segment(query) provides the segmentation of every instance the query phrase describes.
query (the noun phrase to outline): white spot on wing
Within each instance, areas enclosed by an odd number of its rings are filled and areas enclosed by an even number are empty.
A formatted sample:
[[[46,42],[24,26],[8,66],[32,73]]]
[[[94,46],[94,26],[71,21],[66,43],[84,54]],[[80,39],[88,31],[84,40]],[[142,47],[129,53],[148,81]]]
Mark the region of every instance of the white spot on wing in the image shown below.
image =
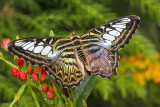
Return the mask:
[[[114,24],[120,25],[124,25],[125,26],[127,24],[123,23],[116,23]]]
[[[121,21],[119,22],[125,24],[130,22],[125,21],[121,20],[123,21]]]
[[[31,51],[33,51],[34,47],[35,46],[31,46],[28,50]]]
[[[44,38],[43,40],[45,43],[46,39],[46,38]]]
[[[107,31],[113,30],[110,28],[106,28],[106,32]]]
[[[43,47],[44,46],[36,46],[34,50],[32,51],[35,53],[40,53],[42,51]]]
[[[103,29],[106,27],[104,26],[99,27]]]
[[[120,36],[120,32],[116,31],[117,30],[113,30],[108,33],[114,36]]]
[[[16,46],[23,46],[21,45],[25,44],[25,42],[22,42]]]
[[[45,43],[41,42],[37,45],[45,45],[43,44]]]
[[[52,50],[48,55],[49,58],[52,58],[56,56],[57,54],[56,53],[52,53]]]
[[[31,43],[32,42],[26,42],[26,43],[21,46],[23,47]]]
[[[105,41],[104,45],[111,46],[112,45],[111,41],[105,40]]]
[[[116,28],[116,30],[119,30],[117,31],[122,32],[124,30],[120,28]]]
[[[103,38],[111,41],[115,40],[115,37],[108,34],[104,34],[103,37]]]
[[[17,46],[21,44],[22,43],[24,42],[22,42],[16,41],[15,44],[15,46]]]
[[[111,25],[112,27],[119,28],[126,28],[126,26],[124,25],[120,25],[114,24],[116,25]]]
[[[113,43],[112,45],[112,42],[108,40],[105,40],[100,42],[97,44],[101,46],[109,49],[110,47],[114,45]]]
[[[124,18],[122,19],[121,20],[129,22],[132,20],[128,18]]]
[[[49,46],[47,46],[42,50],[41,55],[46,55],[51,51],[51,47]]]
[[[24,50],[28,49],[29,51],[32,51],[34,47],[34,46],[32,46],[33,45],[37,42],[30,42],[31,43],[23,47]],[[32,47],[31,46],[32,46]],[[30,48],[29,48],[30,47]],[[33,47],[33,48],[32,47]],[[29,48],[29,49],[28,48]]]
[[[22,48],[25,50],[26,50],[31,46],[32,46],[31,42],[26,43],[29,45],[26,45]]]

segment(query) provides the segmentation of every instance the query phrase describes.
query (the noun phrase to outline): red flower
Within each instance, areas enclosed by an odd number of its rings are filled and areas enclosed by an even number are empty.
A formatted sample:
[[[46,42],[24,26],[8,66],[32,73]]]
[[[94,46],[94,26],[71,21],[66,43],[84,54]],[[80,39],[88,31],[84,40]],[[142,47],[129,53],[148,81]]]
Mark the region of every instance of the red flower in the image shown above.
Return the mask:
[[[40,72],[43,67],[44,66],[40,66],[39,68],[34,70],[35,74],[36,73]]]
[[[49,88],[49,91],[53,91],[54,90],[51,86],[51,88]]]
[[[24,72],[20,72],[19,75],[19,79],[24,82],[25,81],[27,80],[27,74]]]
[[[32,73],[33,75],[34,69],[30,66],[28,66],[27,69],[27,73],[31,75]]]
[[[41,70],[41,80],[44,81],[46,77],[47,73],[44,69],[44,66]]]
[[[49,89],[49,88],[47,84],[43,84],[42,86],[42,90],[43,92],[47,92]]]
[[[4,38],[1,43],[1,47],[6,50],[7,50],[7,44],[12,41],[8,38]]]
[[[48,99],[53,99],[54,95],[52,91],[48,91],[47,94]]]
[[[24,60],[22,59],[17,57],[17,62],[18,66],[22,66],[24,64]]]
[[[31,78],[32,78],[33,81],[36,82],[39,80],[39,75],[37,73],[33,73]]]
[[[20,72],[17,68],[13,68],[12,71],[12,76],[14,77],[18,77]]]

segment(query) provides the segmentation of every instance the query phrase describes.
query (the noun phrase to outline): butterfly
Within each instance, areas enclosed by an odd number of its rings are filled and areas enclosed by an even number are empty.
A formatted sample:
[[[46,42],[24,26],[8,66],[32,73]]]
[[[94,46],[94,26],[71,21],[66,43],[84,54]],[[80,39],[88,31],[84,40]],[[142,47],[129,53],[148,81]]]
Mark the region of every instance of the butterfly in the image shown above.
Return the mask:
[[[124,47],[129,41],[132,37],[138,27],[140,22],[140,17],[133,15],[130,16],[123,17],[116,19],[112,20],[98,26],[90,30],[83,34],[79,37],[76,32],[71,32],[71,39],[60,37],[34,37],[26,38],[15,40],[11,42],[7,45],[8,49],[12,54],[24,59],[34,65],[44,66],[46,71],[51,75],[57,80],[59,81],[63,88],[71,88],[79,85],[84,79],[85,73],[85,69],[95,74],[105,78],[110,78],[111,75],[116,75],[116,70],[118,66],[119,58],[118,50]]]

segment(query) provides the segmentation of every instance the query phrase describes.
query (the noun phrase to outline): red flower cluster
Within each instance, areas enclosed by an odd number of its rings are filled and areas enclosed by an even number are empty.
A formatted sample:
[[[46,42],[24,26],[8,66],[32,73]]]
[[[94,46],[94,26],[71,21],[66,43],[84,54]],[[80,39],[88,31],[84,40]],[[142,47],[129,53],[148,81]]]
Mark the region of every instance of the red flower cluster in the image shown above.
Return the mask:
[[[47,84],[43,84],[42,86],[42,90],[43,92],[47,92],[47,98],[49,99],[53,99],[54,95],[53,92],[53,88],[51,87],[50,89]]]
[[[25,81],[27,80],[27,74],[30,75],[32,75],[31,78],[33,81],[34,82],[35,82],[39,81],[39,77],[38,72],[42,71],[41,72],[41,80],[44,81],[46,77],[46,73],[47,74],[45,70],[44,71],[44,67],[39,67],[39,68],[35,70],[30,66],[28,66],[27,69],[27,73],[25,72],[19,72],[21,71],[16,68],[13,68],[12,71],[12,76],[15,77],[19,77],[20,80],[24,82]],[[20,58],[17,58],[17,63],[20,67],[24,64],[24,60]]]
[[[19,77],[20,80],[24,82],[25,81],[27,80],[27,74],[24,72],[19,72],[21,71],[16,68],[13,68],[12,71],[12,76],[15,77]]]

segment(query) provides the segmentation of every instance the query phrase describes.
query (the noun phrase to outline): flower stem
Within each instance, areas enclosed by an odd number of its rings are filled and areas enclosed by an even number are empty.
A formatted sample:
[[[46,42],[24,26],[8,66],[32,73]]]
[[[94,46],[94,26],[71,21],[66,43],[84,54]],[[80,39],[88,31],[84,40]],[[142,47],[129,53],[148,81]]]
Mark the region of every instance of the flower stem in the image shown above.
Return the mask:
[[[60,101],[63,106],[64,107],[65,107],[65,106],[59,94],[55,85],[54,84],[53,82],[53,86],[55,93],[58,97]]]
[[[11,67],[14,68],[19,68],[17,66],[8,61],[2,57],[0,59],[4,61],[6,63]]]
[[[13,107],[13,106],[19,99],[17,95],[15,95],[15,97],[11,104],[10,103],[9,107]]]

